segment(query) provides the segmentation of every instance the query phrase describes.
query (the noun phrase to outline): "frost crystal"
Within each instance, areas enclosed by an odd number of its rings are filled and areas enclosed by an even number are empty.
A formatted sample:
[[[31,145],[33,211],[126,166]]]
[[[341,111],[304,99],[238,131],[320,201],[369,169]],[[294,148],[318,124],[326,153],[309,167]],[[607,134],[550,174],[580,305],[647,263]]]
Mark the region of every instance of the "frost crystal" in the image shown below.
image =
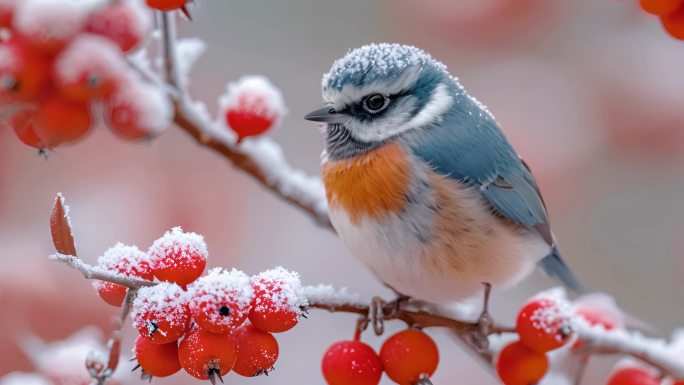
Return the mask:
[[[324,75],[322,81],[322,88],[339,90],[349,83],[361,84],[362,80],[367,83],[380,78],[386,78],[391,79],[395,77],[405,69],[414,66],[421,68],[429,64],[433,65],[441,71],[446,72],[446,66],[422,50],[412,46],[397,44],[381,43],[379,44],[371,44],[352,50],[339,60],[335,61],[329,73]]]
[[[252,278],[252,284],[255,290],[263,294],[268,300],[268,306],[273,306],[278,309],[299,313],[301,308],[308,305],[308,301],[302,291],[301,281],[298,273],[290,271],[282,267],[278,267],[263,272]],[[258,308],[263,305],[257,300],[254,306]],[[260,308],[266,311],[270,310],[271,309]]]

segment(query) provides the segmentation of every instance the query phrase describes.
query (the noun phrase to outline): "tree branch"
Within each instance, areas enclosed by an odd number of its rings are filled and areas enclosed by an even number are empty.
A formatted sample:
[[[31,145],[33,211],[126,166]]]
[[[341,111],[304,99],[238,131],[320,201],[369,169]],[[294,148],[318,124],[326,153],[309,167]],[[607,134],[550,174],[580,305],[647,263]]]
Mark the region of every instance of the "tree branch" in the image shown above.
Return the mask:
[[[175,28],[171,15],[164,13],[162,20],[162,47],[165,76],[169,85],[178,92],[169,92],[169,97],[174,101],[174,121],[178,127],[194,138],[198,144],[207,148],[226,159],[236,167],[250,175],[261,185],[290,204],[304,211],[320,225],[334,231],[329,220],[324,190],[320,179],[306,176],[303,172],[291,168],[284,157],[279,146],[267,138],[254,138],[237,145],[233,137],[222,127],[213,122],[199,107],[197,103],[192,101],[182,86],[178,71],[177,57],[175,51]]]

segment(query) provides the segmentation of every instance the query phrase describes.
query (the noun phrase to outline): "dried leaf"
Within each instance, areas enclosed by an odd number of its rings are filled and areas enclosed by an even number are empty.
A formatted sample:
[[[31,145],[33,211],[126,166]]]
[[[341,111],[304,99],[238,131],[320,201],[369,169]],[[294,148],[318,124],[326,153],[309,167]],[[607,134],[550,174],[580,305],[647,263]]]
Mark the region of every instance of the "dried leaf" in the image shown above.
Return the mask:
[[[55,199],[55,203],[52,210],[50,218],[50,227],[54,246],[57,252],[61,254],[76,256],[76,250],[71,228],[61,194],[58,194]]]

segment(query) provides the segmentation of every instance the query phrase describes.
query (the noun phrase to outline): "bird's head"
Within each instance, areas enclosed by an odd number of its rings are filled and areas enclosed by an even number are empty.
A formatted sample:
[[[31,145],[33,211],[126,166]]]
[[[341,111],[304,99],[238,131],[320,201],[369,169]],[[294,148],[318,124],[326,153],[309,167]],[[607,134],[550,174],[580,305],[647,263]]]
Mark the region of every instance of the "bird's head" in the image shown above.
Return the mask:
[[[371,150],[397,138],[410,131],[423,128],[436,121],[449,109],[459,88],[458,84],[448,73],[445,66],[420,49],[411,46],[396,44],[371,44],[351,51],[345,56],[334,63],[330,71],[322,79],[322,90],[325,106],[305,116],[307,120],[326,123],[325,132],[327,144],[327,156],[333,159],[349,158]]]

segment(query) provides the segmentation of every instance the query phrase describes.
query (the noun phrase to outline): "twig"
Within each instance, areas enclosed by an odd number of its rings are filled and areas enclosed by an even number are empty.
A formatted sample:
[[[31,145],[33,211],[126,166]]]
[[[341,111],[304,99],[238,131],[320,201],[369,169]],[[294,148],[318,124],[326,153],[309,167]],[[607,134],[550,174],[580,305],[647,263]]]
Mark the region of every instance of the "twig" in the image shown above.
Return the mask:
[[[138,279],[115,273],[87,264],[77,257],[69,255],[57,254],[49,256],[51,260],[63,263],[82,273],[85,278],[109,282],[117,284],[134,289],[138,289],[145,286],[152,286],[156,284],[154,282]]]
[[[598,326],[590,326],[585,323],[578,322],[576,326],[578,337],[583,343],[588,354],[602,355],[607,354],[621,354],[628,355],[645,363],[659,370],[663,375],[678,378],[684,378],[684,357],[679,353],[668,349],[664,340],[645,337],[636,332],[623,330],[606,330]]]
[[[320,179],[307,177],[300,171],[292,169],[280,153],[280,148],[273,142],[265,138],[256,139],[251,143],[244,143],[239,146],[224,132],[198,110],[195,104],[181,87],[175,52],[175,29],[170,16],[166,15],[162,20],[163,61],[166,79],[173,88],[180,92],[168,95],[174,102],[174,121],[178,127],[194,138],[197,143],[211,150],[231,162],[234,166],[252,176],[258,183],[290,204],[306,212],[321,226],[334,231],[328,217],[327,205]],[[277,162],[279,170],[275,171],[268,168]],[[269,151],[258,151],[265,148]]]

